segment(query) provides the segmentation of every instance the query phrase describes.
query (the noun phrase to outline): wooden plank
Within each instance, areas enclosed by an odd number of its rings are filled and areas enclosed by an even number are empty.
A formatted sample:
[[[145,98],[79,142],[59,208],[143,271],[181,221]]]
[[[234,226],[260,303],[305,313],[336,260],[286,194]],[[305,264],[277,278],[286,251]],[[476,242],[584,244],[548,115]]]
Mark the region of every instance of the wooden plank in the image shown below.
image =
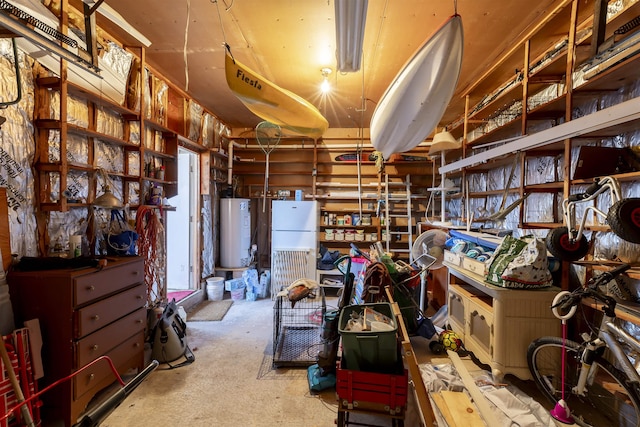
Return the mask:
[[[392,308],[398,325],[398,333],[401,341],[403,358],[408,367],[409,374],[412,380],[420,413],[426,426],[428,427],[436,425],[433,411],[420,371],[409,337],[402,315],[398,306],[394,301],[389,287],[387,286],[385,289],[388,301],[392,304]]]
[[[443,398],[442,394],[440,392],[436,393],[432,393],[431,396],[436,406],[447,423],[448,427],[457,427],[455,420],[452,415],[447,404]]]
[[[461,378],[464,385],[474,401],[487,427],[488,426],[496,426],[501,425],[489,405],[487,401],[464,365],[458,354],[450,350],[446,350],[448,355]]]
[[[11,261],[11,256],[10,233],[8,218],[8,207],[7,196],[5,187],[0,187],[0,249],[2,253],[2,264],[5,271],[8,271]]]
[[[466,393],[453,391],[442,391],[440,393],[451,415],[455,418],[457,426],[472,427],[484,427],[485,425],[476,408],[469,398]]]
[[[211,169],[211,157],[209,151],[200,153],[200,195],[209,195],[210,191]]]
[[[599,48],[605,38],[607,14],[608,1],[604,0],[596,0],[594,4],[594,9],[593,28],[592,32],[590,57],[595,57],[598,53]]]

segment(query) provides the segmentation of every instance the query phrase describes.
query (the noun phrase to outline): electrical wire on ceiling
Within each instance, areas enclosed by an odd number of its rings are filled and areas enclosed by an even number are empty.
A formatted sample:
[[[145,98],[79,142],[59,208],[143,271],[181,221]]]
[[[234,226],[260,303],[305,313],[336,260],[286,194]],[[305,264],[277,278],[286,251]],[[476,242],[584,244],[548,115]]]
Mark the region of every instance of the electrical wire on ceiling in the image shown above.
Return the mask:
[[[188,55],[187,50],[188,38],[190,19],[190,11],[191,7],[190,0],[187,0],[187,14],[185,28],[184,44],[183,49],[183,54],[185,66],[185,91],[188,92],[189,88],[189,82],[188,59]]]
[[[369,60],[370,63],[375,63],[375,58],[377,54],[380,44],[380,40],[384,23],[386,19],[386,15],[388,4],[388,0],[386,0],[384,5],[379,24],[375,42],[373,45],[372,54]],[[364,96],[364,90],[363,92],[363,98]]]

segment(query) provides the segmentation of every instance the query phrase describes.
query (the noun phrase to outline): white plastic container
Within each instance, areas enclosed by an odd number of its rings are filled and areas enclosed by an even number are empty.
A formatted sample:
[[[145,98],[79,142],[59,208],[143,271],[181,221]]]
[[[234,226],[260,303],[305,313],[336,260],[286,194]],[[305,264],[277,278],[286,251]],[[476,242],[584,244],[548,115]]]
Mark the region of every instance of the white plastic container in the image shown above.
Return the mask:
[[[224,292],[224,278],[220,277],[211,277],[206,280],[207,284],[206,285],[207,299],[213,301],[219,301],[223,300]]]

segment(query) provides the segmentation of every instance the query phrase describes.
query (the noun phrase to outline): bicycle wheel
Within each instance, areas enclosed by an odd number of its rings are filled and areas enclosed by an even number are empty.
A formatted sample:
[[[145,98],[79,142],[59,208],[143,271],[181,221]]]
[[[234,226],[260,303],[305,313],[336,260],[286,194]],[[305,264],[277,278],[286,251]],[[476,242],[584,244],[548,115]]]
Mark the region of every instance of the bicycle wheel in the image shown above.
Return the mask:
[[[567,340],[565,346],[566,350],[565,365],[565,401],[576,424],[583,426],[639,427],[640,417],[640,399],[629,385],[627,376],[600,356],[595,356],[586,386],[585,395],[580,397],[571,390],[576,385],[581,366],[580,357],[583,349],[580,344]],[[562,337],[542,337],[531,343],[527,353],[527,361],[537,387],[554,404],[562,398],[561,367]]]

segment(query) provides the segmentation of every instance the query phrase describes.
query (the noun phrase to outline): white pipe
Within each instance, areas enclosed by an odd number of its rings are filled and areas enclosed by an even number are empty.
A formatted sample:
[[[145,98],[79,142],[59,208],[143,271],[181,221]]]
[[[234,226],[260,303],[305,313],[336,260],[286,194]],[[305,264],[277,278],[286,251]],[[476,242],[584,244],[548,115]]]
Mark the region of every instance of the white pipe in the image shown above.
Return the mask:
[[[233,172],[234,144],[229,143],[228,148],[228,176],[227,181],[228,185],[232,185]]]
[[[319,144],[318,147],[320,149],[356,149],[360,147],[360,144],[328,144]],[[284,149],[313,149],[313,145],[309,144],[281,144],[277,146],[279,150]],[[261,149],[258,144],[243,144],[236,141],[232,143],[236,148],[241,149]],[[418,147],[428,148],[428,146],[421,145],[411,150],[412,153],[415,153]],[[424,151],[425,156],[426,158],[427,151]],[[370,148],[373,150],[373,147]]]
[[[446,173],[442,172],[441,177],[440,187],[442,188],[441,193],[441,220],[443,224],[446,222],[445,216],[446,194],[447,190],[445,188]],[[441,165],[444,166],[445,164],[445,153],[444,149],[441,153]]]

